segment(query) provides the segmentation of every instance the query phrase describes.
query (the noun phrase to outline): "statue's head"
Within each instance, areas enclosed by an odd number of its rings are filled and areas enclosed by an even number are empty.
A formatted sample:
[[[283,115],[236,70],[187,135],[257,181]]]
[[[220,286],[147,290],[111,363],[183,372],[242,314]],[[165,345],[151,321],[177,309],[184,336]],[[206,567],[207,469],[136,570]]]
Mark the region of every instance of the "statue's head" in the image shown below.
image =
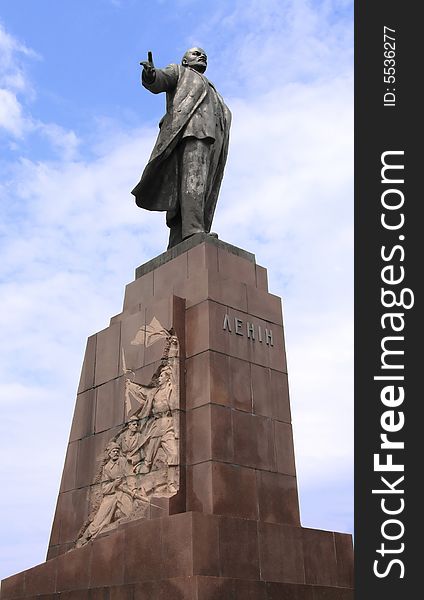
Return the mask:
[[[207,66],[207,56],[205,52],[202,48],[195,47],[186,51],[182,59],[182,65],[190,67],[197,71],[201,73],[205,73]]]
[[[120,447],[117,443],[113,442],[109,443],[106,449],[106,452],[109,458],[113,461],[115,461],[119,458],[120,454]]]
[[[168,365],[162,368],[159,374],[158,379],[159,386],[161,386],[165,384],[170,380],[171,376],[172,368]]]
[[[136,416],[132,416],[129,420],[128,423],[128,427],[131,431],[135,431],[138,429],[138,425],[139,421],[137,417]]]

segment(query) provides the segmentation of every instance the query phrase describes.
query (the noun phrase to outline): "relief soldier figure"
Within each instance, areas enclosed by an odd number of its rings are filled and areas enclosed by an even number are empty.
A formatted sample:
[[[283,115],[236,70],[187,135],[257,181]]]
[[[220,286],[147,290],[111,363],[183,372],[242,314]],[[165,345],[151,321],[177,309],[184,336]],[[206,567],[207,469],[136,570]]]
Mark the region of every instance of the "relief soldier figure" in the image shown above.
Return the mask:
[[[136,472],[137,466],[141,463],[143,452],[141,448],[142,444],[142,435],[139,430],[139,422],[138,417],[134,416],[129,419],[127,428],[124,432],[120,434],[116,441],[119,445],[122,453],[127,461],[127,468],[128,476]]]
[[[141,431],[142,438],[141,442],[144,450],[144,464],[138,469],[138,473],[148,474],[157,463],[168,466],[168,487],[170,492],[175,491],[174,474],[175,468],[178,464],[178,449],[175,431],[175,421],[172,411],[172,398],[174,387],[172,383],[172,369],[169,365],[161,369],[158,378],[157,387],[150,388],[145,395],[140,391],[144,400],[143,405],[139,410],[137,415],[143,423]]]
[[[121,454],[120,446],[115,442],[111,442],[106,449],[105,453],[107,458],[101,472],[101,482],[102,500],[94,517],[76,544],[77,547],[85,545],[89,540],[97,535],[106,527],[119,518],[130,515],[133,509],[134,491],[130,490],[126,483],[127,465],[127,461]]]
[[[154,505],[154,498],[171,497],[177,493],[179,486],[179,341],[173,330],[167,331],[154,317],[152,322],[139,330],[131,344],[149,346],[160,340],[165,340],[165,346],[159,366],[148,384],[132,382],[134,371],[126,367],[125,354],[122,350],[124,370],[127,376],[125,388],[125,404],[128,421],[108,444],[92,487],[91,513],[81,530],[75,546],[82,546],[102,532],[115,526],[119,521],[145,517],[150,502]]]

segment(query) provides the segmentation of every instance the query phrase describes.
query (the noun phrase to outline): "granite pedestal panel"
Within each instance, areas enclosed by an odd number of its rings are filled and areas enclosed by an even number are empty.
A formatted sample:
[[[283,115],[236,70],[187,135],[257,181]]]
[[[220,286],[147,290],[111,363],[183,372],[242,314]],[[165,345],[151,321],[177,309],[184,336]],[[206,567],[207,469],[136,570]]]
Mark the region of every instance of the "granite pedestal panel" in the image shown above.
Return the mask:
[[[1,599],[17,598],[136,599],[239,600],[345,600],[352,598],[352,544],[350,535],[302,528],[300,523],[280,298],[268,293],[266,270],[255,263],[253,255],[201,233],[137,269],[135,281],[126,286],[123,312],[112,318],[108,328],[89,338],[82,370],[75,411],[46,562],[3,581]],[[178,400],[166,415],[173,428],[171,439],[174,455],[169,449],[169,426],[161,449],[162,469],[132,478],[126,493],[140,508],[126,513],[115,491],[99,493],[100,485],[111,483],[99,463],[112,439],[119,446],[132,413],[142,417],[141,409],[161,388],[156,377],[164,365],[171,372]],[[115,499],[114,520],[107,516],[111,499]],[[171,340],[178,339],[179,351],[171,354]],[[172,482],[161,476],[172,471]],[[147,420],[154,422],[153,410]],[[149,451],[142,459],[147,464]]]

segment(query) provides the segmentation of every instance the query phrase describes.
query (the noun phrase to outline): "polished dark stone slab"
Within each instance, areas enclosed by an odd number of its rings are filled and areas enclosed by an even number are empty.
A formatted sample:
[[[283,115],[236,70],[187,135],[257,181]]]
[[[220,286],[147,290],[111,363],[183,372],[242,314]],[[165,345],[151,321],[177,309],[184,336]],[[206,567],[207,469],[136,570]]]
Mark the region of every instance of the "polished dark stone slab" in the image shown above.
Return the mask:
[[[243,258],[253,263],[256,263],[254,254],[223,241],[209,234],[203,233],[198,233],[185,240],[172,248],[136,268],[135,275],[135,279],[137,279],[186,252],[192,248],[204,242],[223,249],[230,253]]]

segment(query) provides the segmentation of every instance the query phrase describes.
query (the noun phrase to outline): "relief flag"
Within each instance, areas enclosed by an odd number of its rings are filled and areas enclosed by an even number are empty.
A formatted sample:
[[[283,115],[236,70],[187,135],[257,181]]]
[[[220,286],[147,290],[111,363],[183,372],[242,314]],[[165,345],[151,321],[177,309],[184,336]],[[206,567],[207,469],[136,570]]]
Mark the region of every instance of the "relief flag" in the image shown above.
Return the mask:
[[[139,329],[135,337],[131,342],[131,345],[140,345],[144,344],[146,347],[150,346],[155,343],[161,339],[166,339],[170,337],[169,332],[165,329],[163,327],[157,319],[154,316],[151,323]]]

